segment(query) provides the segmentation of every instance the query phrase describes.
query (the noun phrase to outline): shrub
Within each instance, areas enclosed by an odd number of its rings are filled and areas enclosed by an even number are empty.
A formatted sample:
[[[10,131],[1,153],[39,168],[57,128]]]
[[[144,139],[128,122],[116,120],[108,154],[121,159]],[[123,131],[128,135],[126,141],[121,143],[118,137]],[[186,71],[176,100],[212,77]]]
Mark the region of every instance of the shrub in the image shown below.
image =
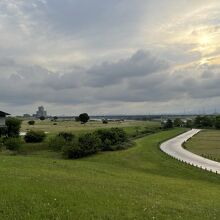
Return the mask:
[[[75,139],[70,142],[65,142],[65,144],[62,149],[63,155],[66,158],[70,159],[75,158],[79,158],[83,157],[96,153],[100,148],[101,144],[101,140],[93,133],[86,133],[88,134],[84,134],[79,137],[78,141]]]
[[[79,145],[78,140],[77,142],[74,138],[74,140],[68,143],[69,142],[65,142],[65,144],[62,148],[62,151],[63,157],[69,159],[78,158],[82,157],[81,154],[80,146]]]
[[[29,121],[28,122],[29,125],[34,125],[35,123],[35,121],[33,120]]]
[[[7,135],[10,137],[18,137],[20,132],[21,124],[22,121],[16,118],[7,118],[6,121],[7,131]]]
[[[61,137],[62,137],[67,141],[72,141],[74,138],[75,137],[74,134],[67,132],[61,132],[57,135]]]
[[[104,124],[108,124],[108,120],[107,119],[103,119],[102,122]]]
[[[38,143],[42,142],[45,138],[46,136],[44,132],[42,131],[34,131],[30,130],[32,131],[28,131],[24,138],[27,143]]]
[[[42,121],[44,121],[46,118],[43,116],[41,116],[40,119]]]
[[[119,144],[124,142],[127,141],[127,136],[124,130],[120,128],[112,128],[110,129],[105,129],[96,131],[96,135],[101,139],[101,146],[102,150],[107,151],[107,150],[111,150],[111,146]]]
[[[84,134],[79,137],[79,145],[83,155],[84,156],[95,153],[100,149],[101,143],[101,139],[94,133],[87,133],[89,134]]]
[[[164,125],[163,129],[164,128],[165,129],[169,129],[173,128],[173,123],[171,119],[168,119]]]
[[[20,138],[12,137],[5,139],[4,144],[6,147],[6,149],[13,151],[18,151],[20,148],[22,143]]]
[[[7,134],[7,128],[5,127],[0,127],[0,137],[8,135]]]
[[[50,138],[48,145],[51,150],[56,151],[61,151],[61,150],[66,143],[65,139],[61,136],[57,136]]]

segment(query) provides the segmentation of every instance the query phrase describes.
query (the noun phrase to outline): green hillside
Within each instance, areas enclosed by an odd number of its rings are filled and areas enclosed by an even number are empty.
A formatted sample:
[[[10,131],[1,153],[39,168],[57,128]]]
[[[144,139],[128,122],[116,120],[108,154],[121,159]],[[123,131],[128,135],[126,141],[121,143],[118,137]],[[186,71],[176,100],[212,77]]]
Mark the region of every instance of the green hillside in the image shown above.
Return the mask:
[[[0,219],[14,219],[18,220],[33,219],[92,219],[96,220],[101,219],[135,219],[139,220],[144,219],[210,219],[218,219],[220,215],[220,176],[215,175],[181,163],[160,152],[159,147],[159,143],[184,131],[183,129],[175,129],[154,134],[138,140],[136,146],[124,151],[100,153],[94,156],[78,160],[72,160],[55,159],[46,155],[28,156],[0,156]]]

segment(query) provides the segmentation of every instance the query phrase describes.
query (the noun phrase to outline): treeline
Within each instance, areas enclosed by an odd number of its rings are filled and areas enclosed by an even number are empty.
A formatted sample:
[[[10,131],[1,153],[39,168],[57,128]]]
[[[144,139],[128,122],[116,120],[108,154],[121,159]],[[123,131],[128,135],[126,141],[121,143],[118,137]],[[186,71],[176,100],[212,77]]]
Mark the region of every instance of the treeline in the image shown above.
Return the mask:
[[[162,122],[162,127],[166,129],[176,127],[196,128],[205,128],[216,129],[220,129],[220,115],[216,116],[198,116],[193,119],[191,119],[184,121],[178,118],[177,118],[173,120],[169,119],[165,122]]]

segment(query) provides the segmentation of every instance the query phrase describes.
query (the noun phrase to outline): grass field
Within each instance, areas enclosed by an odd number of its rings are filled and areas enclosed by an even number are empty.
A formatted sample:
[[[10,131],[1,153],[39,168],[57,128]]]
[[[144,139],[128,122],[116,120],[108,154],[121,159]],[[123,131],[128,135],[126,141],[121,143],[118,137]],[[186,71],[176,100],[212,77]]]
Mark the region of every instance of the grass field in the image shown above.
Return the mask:
[[[205,157],[211,159],[215,160],[220,161],[220,131],[216,130],[203,130],[186,143],[186,145],[185,145],[187,149],[188,150],[194,153]]]
[[[159,129],[161,125],[159,122],[151,121],[136,121],[110,122],[107,124],[103,124],[102,122],[92,121],[88,122],[86,125],[82,125],[80,122],[76,122],[72,120],[70,121],[59,121],[55,122],[48,120],[40,121],[42,120],[35,120],[35,126],[29,125],[27,120],[22,122],[21,132],[25,132],[29,130],[39,130],[47,132],[47,137],[43,142],[39,144],[27,143],[23,143],[19,153],[26,154],[38,154],[42,152],[38,152],[44,150],[48,151],[48,141],[50,137],[60,132],[70,132],[77,136],[84,133],[92,132],[99,129],[107,129],[115,127],[123,128],[127,134],[129,138],[130,138],[142,135],[143,131],[145,135]],[[53,124],[56,123],[56,125]]]
[[[64,131],[68,132],[72,132],[75,134],[83,133],[96,130],[98,129],[116,127],[124,128],[126,132],[130,135],[134,134],[132,133],[140,132],[145,129],[156,128],[160,127],[160,123],[159,122],[149,121],[135,121],[113,122],[109,122],[108,124],[104,124],[101,122],[92,121],[87,123],[86,125],[82,125],[80,122],[70,121],[59,121],[55,122],[48,120],[43,121],[37,120],[35,121],[35,125],[32,126],[28,124],[28,120],[24,121],[23,121],[21,129],[22,132],[26,132],[28,130],[41,130],[47,132],[49,132],[49,134],[55,134]],[[53,124],[56,123],[56,125]]]
[[[136,146],[124,151],[101,153],[97,155],[79,160],[72,161],[45,157],[45,155],[31,156],[0,156],[0,219],[14,219],[18,220],[35,219],[78,219],[76,220],[92,219],[96,220],[103,219],[121,219],[135,219],[139,220],[146,219],[199,219],[219,219],[220,213],[220,177],[216,175],[181,163],[160,152],[158,147],[160,142],[172,137],[184,131],[184,129],[175,129],[158,133],[139,139]]]

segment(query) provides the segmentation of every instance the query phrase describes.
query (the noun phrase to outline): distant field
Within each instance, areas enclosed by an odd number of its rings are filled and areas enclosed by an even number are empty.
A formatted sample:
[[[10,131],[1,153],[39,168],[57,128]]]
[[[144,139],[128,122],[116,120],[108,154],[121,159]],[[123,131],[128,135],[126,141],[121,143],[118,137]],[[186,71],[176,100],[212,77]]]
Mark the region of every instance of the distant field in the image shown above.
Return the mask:
[[[76,135],[79,135],[83,133],[92,132],[98,129],[108,129],[112,127],[118,127],[123,128],[129,137],[138,136],[144,131],[145,135],[149,132],[150,133],[156,129],[160,128],[160,123],[151,121],[135,121],[113,122],[109,122],[108,124],[104,124],[101,122],[89,122],[85,125],[83,125],[79,122],[71,121],[61,121],[53,122],[49,120],[42,121],[36,120],[34,126],[29,125],[27,121],[23,121],[21,131],[25,132],[29,130],[40,130],[48,132],[47,137],[45,141],[41,143],[24,143],[20,149],[20,153],[25,154],[41,154],[42,150],[48,151],[48,141],[50,137],[58,133],[63,131],[67,132],[71,132]],[[59,157],[61,155],[56,155]],[[56,123],[56,125],[53,124]]]
[[[147,121],[135,121],[113,122],[109,122],[108,124],[104,124],[101,122],[89,122],[85,125],[83,125],[79,122],[71,121],[61,121],[53,122],[49,120],[42,121],[38,120],[36,120],[36,122],[34,126],[32,126],[28,125],[27,121],[23,121],[21,131],[26,132],[24,131],[31,130],[41,130],[47,132],[49,132],[49,134],[54,134],[63,131],[72,132],[76,134],[83,133],[96,130],[98,129],[116,127],[124,128],[126,132],[130,135],[134,134],[135,133],[140,132],[145,129],[149,129],[159,127],[160,123],[159,122]]]
[[[211,159],[220,161],[220,131],[214,130],[203,130],[186,143],[186,145],[185,145],[187,149],[188,150],[194,153],[205,157]]]

